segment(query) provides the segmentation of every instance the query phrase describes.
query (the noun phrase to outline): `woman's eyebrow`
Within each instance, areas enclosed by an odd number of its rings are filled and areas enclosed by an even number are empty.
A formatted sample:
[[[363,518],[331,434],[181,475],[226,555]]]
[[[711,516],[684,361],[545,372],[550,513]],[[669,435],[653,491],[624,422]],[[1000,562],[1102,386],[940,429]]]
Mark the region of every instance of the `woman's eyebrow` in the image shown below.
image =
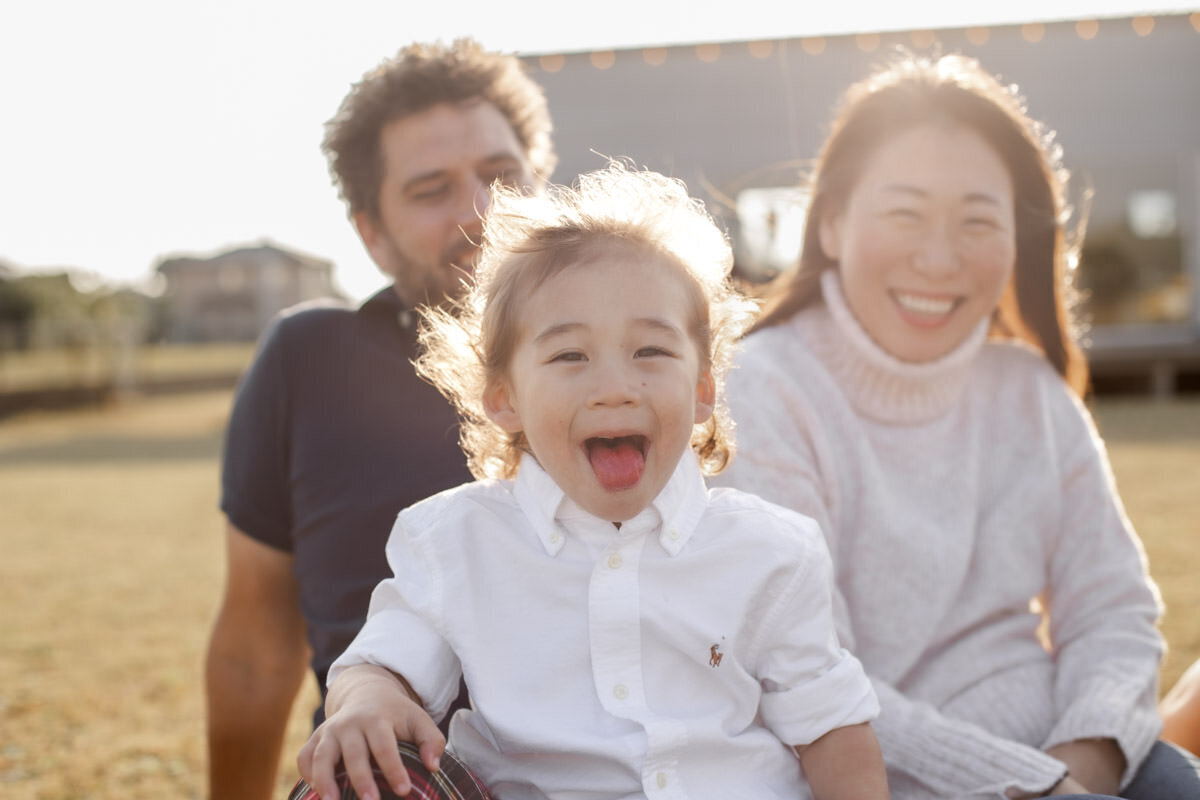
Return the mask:
[[[898,183],[884,185],[883,191],[923,198],[929,195],[928,191],[914,185]],[[967,202],[982,202],[1001,207],[1003,204],[1000,198],[990,192],[972,191],[965,194],[963,199]]]

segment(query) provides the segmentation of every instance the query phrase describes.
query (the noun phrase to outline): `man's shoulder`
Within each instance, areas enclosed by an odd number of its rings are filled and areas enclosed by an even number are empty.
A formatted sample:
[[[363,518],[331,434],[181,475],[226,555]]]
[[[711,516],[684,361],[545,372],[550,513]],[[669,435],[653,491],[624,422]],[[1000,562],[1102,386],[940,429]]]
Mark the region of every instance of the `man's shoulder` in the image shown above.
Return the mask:
[[[347,300],[331,297],[322,297],[303,301],[287,307],[277,313],[275,319],[277,324],[286,325],[291,328],[300,328],[317,325],[321,325],[330,320],[352,317],[357,311],[357,307]]]
[[[262,338],[263,350],[281,349],[285,351],[299,350],[311,355],[314,347],[318,352],[324,350],[326,345],[335,345],[346,337],[355,338],[364,330],[357,320],[361,310],[349,302],[338,298],[325,297],[304,301],[282,309],[272,319]]]

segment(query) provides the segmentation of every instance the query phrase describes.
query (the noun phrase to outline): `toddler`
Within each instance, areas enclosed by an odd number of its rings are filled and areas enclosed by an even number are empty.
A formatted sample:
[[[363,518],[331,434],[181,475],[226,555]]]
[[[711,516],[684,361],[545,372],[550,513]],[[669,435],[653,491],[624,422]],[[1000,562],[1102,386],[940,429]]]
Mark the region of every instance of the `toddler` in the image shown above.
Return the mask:
[[[457,312],[424,311],[421,371],[458,405],[464,421],[464,444],[476,481],[424,500],[400,513],[386,550],[394,576],[376,587],[364,628],[330,672],[327,717],[298,756],[301,774],[324,797],[337,796],[332,772],[340,759],[361,798],[377,798],[370,756],[397,795],[408,794],[412,782],[397,753],[396,740],[411,742],[432,771],[447,744],[436,727],[465,677],[473,703],[450,721],[449,747],[498,798],[804,798],[886,798],[885,772],[870,722],[879,708],[860,663],[837,643],[831,614],[831,559],[813,520],[736,490],[707,490],[702,474],[721,470],[732,454],[731,425],[721,402],[723,378],[735,342],[755,310],[730,284],[731,252],[724,235],[678,181],[615,164],[540,197],[498,189],[488,216],[476,279]]]

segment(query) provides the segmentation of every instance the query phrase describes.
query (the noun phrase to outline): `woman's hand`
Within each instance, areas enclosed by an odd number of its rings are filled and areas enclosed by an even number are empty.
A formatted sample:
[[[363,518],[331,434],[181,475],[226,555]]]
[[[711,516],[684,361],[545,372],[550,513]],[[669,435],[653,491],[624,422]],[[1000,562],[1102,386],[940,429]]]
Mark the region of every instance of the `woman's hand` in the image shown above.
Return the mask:
[[[1113,739],[1087,739],[1068,742],[1050,748],[1045,752],[1067,764],[1068,774],[1045,794],[1014,794],[1010,792],[1009,797],[1013,800],[1029,800],[1033,798],[1081,794],[1097,794],[1116,795],[1126,762],[1123,754]]]
[[[1088,789],[1081,784],[1069,775],[1068,775],[1052,788],[1049,793],[1042,795],[1046,797],[1053,796],[1071,795],[1080,794],[1089,794]]]
[[[1065,743],[1049,748],[1046,753],[1066,763],[1071,778],[1092,793],[1116,795],[1120,788],[1120,782],[1126,766],[1126,759],[1114,739],[1084,739]],[[1051,794],[1070,793],[1056,791]]]
[[[1056,796],[1080,794],[1089,794],[1088,790],[1081,784],[1069,775],[1067,775],[1049,790],[1045,792],[1036,794],[1028,793],[1019,793],[1016,789],[1011,789],[1006,793],[1010,800],[1034,800],[1038,798]]]
[[[339,798],[334,772],[339,761],[343,762],[352,786],[362,800],[378,800],[379,796],[370,761],[372,755],[393,791],[402,797],[411,791],[411,782],[396,747],[397,740],[411,742],[418,747],[423,765],[435,772],[447,742],[404,679],[380,667],[360,664],[343,672],[331,687],[326,706],[330,716],[314,732],[298,754],[297,763],[300,774],[322,798]]]

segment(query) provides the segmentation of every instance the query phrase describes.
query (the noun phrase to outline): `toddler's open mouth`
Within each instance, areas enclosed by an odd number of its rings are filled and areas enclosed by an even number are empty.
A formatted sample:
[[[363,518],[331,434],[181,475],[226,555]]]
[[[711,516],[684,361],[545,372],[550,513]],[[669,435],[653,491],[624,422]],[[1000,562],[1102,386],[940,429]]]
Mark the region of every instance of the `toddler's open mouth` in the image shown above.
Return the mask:
[[[587,440],[585,444],[593,471],[604,488],[610,491],[616,491],[631,488],[639,482],[645,467],[645,456],[649,440],[641,434],[615,437],[594,437]]]

